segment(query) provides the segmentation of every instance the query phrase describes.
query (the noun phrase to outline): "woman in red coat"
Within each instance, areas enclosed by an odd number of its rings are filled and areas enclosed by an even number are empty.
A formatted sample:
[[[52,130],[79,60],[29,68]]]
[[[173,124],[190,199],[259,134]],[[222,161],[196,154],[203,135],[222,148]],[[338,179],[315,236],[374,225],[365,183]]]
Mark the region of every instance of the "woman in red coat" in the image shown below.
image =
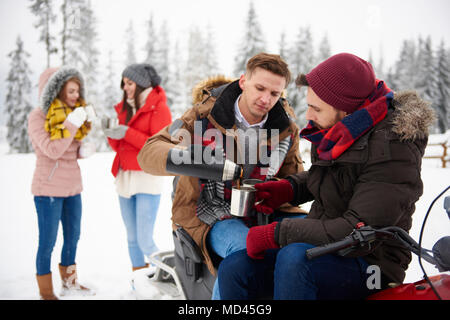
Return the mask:
[[[124,92],[123,100],[115,106],[119,124],[108,128],[107,123],[103,123],[103,130],[108,139],[109,143],[116,154],[112,167],[112,173],[116,178],[115,182],[117,191],[119,195],[120,208],[127,232],[128,245],[133,271],[147,267],[145,257],[159,250],[153,241],[153,230],[159,205],[162,181],[162,177],[153,176],[142,171],[137,161],[137,156],[147,139],[171,123],[171,114],[167,104],[165,92],[159,84],[161,80],[154,68],[148,64],[132,64],[123,71],[121,86]]]

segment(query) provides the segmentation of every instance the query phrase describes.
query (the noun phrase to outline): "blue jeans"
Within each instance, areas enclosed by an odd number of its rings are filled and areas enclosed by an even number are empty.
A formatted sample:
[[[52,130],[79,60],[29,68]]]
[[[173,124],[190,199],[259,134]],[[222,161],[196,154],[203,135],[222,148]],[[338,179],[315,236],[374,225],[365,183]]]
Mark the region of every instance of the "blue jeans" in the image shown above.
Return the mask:
[[[59,224],[60,220],[62,225],[64,242],[61,255],[61,266],[69,266],[75,264],[77,245],[80,235],[80,230],[82,210],[81,196],[80,194],[70,197],[57,197],[35,196],[34,200],[38,218],[39,238],[39,244],[36,259],[36,267],[38,275],[44,275],[51,272],[51,257],[54,246],[56,242]]]
[[[309,261],[305,255],[306,250],[315,246],[304,243],[292,243],[280,249],[268,250],[264,259],[260,260],[251,259],[244,250],[234,253],[222,261],[219,267],[218,277],[221,297],[226,300],[238,300],[270,298],[285,300],[293,300],[362,299],[372,293],[367,287],[366,282],[369,275],[366,273],[368,265],[363,258],[347,258],[329,254]]]
[[[245,224],[242,219],[236,218],[232,218],[224,220],[215,223],[207,235],[207,245],[217,254],[221,257],[225,258],[235,252],[246,249],[246,239],[249,228]],[[303,218],[307,216],[303,214],[298,215],[286,214],[275,212],[273,219],[275,221],[281,221],[284,217],[297,218]],[[219,285],[218,281],[216,279],[214,286],[212,296],[212,300],[220,300]]]
[[[121,212],[127,233],[128,248],[131,261],[133,267],[142,267],[146,265],[145,256],[148,256],[159,250],[153,240],[153,232],[155,223],[160,201],[160,195],[144,194],[136,194],[129,198],[119,197]]]

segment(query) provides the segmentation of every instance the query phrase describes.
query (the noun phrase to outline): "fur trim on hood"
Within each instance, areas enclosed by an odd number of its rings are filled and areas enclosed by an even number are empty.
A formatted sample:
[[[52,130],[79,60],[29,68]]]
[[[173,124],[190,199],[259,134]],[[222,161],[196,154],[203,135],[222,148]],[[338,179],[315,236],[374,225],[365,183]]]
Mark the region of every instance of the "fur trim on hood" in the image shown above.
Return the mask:
[[[54,99],[55,99],[67,80],[71,78],[75,77],[79,79],[81,84],[80,91],[80,97],[85,98],[84,85],[84,80],[82,74],[76,69],[72,67],[63,67],[59,68],[51,68],[44,71],[41,75],[39,80],[40,96],[40,106],[46,115],[48,110]]]
[[[234,79],[228,78],[222,75],[218,75],[216,76],[210,77],[200,82],[193,88],[192,93],[192,100],[193,104],[201,103],[204,99],[204,95],[209,93],[210,90],[232,82],[238,79]]]
[[[423,139],[429,135],[429,128],[435,120],[435,114],[433,110],[430,106],[431,103],[421,99],[416,91],[403,91],[401,92],[395,93],[393,103],[395,110],[393,114],[392,121],[393,126],[392,131],[398,135],[401,140],[412,140]]]

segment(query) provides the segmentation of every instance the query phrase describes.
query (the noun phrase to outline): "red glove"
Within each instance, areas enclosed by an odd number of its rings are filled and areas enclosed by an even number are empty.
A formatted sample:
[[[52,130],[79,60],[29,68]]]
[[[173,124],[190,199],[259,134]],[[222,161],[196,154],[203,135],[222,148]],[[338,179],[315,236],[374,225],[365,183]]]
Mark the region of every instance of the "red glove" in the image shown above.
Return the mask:
[[[278,181],[272,181],[261,183],[256,184],[253,186],[257,189],[255,202],[263,200],[262,203],[254,205],[257,212],[261,212],[265,214],[271,214],[277,208],[281,205],[294,199],[293,189],[291,184],[287,179],[283,179]]]
[[[252,227],[249,231],[246,238],[247,252],[248,256],[254,259],[263,259],[267,249],[275,249],[280,247],[275,241],[274,235],[276,226],[278,222],[274,222],[267,225]]]

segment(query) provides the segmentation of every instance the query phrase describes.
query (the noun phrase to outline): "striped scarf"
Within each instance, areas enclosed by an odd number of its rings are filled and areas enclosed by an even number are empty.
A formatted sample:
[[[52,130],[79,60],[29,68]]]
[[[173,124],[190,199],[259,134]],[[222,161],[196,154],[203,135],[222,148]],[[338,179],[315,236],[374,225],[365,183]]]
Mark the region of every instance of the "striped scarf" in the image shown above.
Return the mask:
[[[228,181],[224,182],[218,181],[199,179],[200,187],[201,191],[200,196],[197,202],[196,213],[197,217],[203,222],[210,226],[220,220],[231,218],[230,207],[232,182]],[[249,177],[252,179],[269,180],[278,173],[292,144],[293,136],[289,136],[268,150],[270,158],[269,166],[265,167],[259,164],[255,166]],[[214,149],[216,146],[214,140],[206,139],[202,136],[202,145]],[[214,128],[207,119],[203,119],[203,131]],[[226,154],[226,150],[222,150],[223,154]]]
[[[372,94],[368,97],[360,108],[337,123],[332,127],[328,129],[317,129],[311,120],[306,127],[300,133],[300,137],[308,140],[316,146],[319,159],[324,160],[335,160],[355,142],[360,137],[372,128],[378,123],[386,117],[389,105],[394,95],[392,90],[387,87],[383,81],[377,79],[376,88]]]
[[[73,110],[65,104],[65,103],[58,99],[54,99],[54,100],[49,108],[46,118],[44,126],[45,130],[50,133],[50,139],[53,140],[59,139],[66,138],[70,137],[70,132],[63,124],[67,117]],[[74,138],[81,141],[89,132],[91,128],[90,123],[85,122],[77,131]],[[84,101],[82,100],[76,103],[75,108],[85,105]]]

